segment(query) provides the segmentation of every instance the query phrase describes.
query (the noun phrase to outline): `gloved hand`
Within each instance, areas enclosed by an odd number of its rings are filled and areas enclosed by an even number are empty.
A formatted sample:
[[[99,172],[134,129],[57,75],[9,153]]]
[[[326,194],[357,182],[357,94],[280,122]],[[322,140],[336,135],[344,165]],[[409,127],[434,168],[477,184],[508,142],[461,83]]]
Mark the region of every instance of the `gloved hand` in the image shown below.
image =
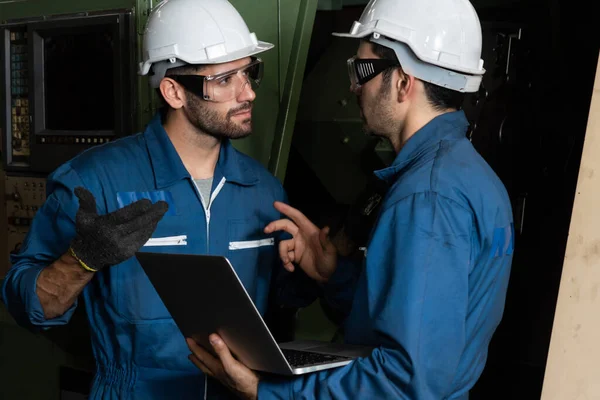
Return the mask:
[[[162,200],[154,204],[148,199],[140,200],[106,215],[98,215],[94,195],[83,187],[77,187],[74,194],[79,198],[80,205],[76,217],[76,235],[71,244],[70,252],[81,263],[83,267],[94,272],[106,267],[118,264],[132,257],[146,242],[151,236],[160,220],[168,209],[168,204]]]

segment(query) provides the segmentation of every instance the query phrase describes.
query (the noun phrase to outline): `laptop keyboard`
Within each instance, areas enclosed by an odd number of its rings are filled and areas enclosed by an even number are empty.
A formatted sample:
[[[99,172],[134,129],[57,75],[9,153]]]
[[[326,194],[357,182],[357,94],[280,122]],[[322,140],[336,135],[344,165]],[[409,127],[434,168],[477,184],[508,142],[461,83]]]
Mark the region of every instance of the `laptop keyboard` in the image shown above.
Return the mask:
[[[292,368],[300,368],[334,362],[341,361],[349,360],[350,358],[343,356],[338,356],[326,354],[315,353],[306,351],[302,351],[287,349],[281,349],[283,354]]]

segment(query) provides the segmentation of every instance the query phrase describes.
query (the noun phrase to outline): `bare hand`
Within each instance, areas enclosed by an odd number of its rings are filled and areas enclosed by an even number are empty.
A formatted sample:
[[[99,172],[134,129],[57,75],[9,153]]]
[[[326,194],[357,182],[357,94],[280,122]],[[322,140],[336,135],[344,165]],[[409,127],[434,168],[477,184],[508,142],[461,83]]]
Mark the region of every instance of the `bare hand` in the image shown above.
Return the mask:
[[[291,239],[280,242],[279,248],[280,256],[285,268],[290,271],[294,271],[294,263],[300,266],[310,278],[322,282],[326,282],[336,269],[337,261],[337,250],[328,237],[329,227],[320,229],[298,210],[281,202],[275,202],[274,206],[277,210],[291,219],[283,219],[272,222],[263,230],[268,234],[277,231],[285,231],[292,235]]]
[[[242,399],[257,400],[258,386],[259,379],[257,374],[235,359],[233,357],[229,349],[223,340],[218,335],[214,334],[208,338],[218,358],[216,358],[206,351],[193,340],[189,338],[186,341],[192,353],[189,358],[196,366],[206,374],[218,380]]]

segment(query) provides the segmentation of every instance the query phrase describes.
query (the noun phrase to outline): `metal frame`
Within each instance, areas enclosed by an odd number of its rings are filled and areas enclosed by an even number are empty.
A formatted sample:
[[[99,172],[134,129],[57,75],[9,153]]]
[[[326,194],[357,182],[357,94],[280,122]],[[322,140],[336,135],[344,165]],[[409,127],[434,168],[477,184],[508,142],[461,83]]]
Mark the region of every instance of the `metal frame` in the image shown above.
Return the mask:
[[[49,172],[84,149],[92,146],[92,144],[68,145],[42,144],[37,139],[42,135],[59,136],[104,137],[113,139],[130,134],[133,127],[133,94],[130,87],[126,86],[128,81],[127,76],[133,73],[133,66],[127,58],[135,47],[135,43],[128,43],[136,38],[130,34],[129,29],[132,19],[130,10],[121,10],[94,14],[70,16],[66,18],[56,18],[43,22],[32,23],[28,27],[30,38],[30,45],[31,81],[36,89],[30,96],[30,103],[34,118],[32,126],[33,139],[31,143],[32,152],[30,161],[32,170]],[[43,87],[44,77],[43,64],[39,59],[43,54],[43,39],[45,34],[66,32],[72,29],[84,29],[91,25],[109,25],[115,40],[114,58],[112,67],[115,80],[113,97],[115,106],[114,113],[114,128],[109,131],[88,132],[84,131],[50,131],[46,129],[45,116],[45,101],[43,93]]]
[[[115,124],[115,130],[91,132],[78,131],[74,133],[69,131],[53,130],[48,130],[46,124],[46,106],[44,85],[45,81],[44,66],[44,40],[49,36],[56,34],[69,33],[74,29],[85,29],[89,27],[103,25],[111,25],[111,33],[119,39],[120,35],[118,25],[121,15],[113,13],[101,16],[86,16],[81,18],[55,19],[45,22],[36,22],[28,25],[28,32],[30,40],[30,56],[32,67],[30,79],[36,89],[30,98],[30,102],[34,117],[33,122],[34,134],[68,135],[77,134],[83,136],[94,135],[113,136],[124,129],[120,110],[123,106],[121,98],[121,84],[124,77],[120,75],[119,61],[116,56],[112,67],[116,82],[113,96],[115,104],[114,118]],[[116,42],[115,55],[122,53],[121,43]]]
[[[0,140],[0,153],[2,153],[2,157],[3,169],[12,164],[12,152],[8,151],[12,146],[10,139],[12,136],[11,113],[9,105],[10,103],[10,89],[11,80],[8,72],[10,60],[10,31],[4,27],[0,27],[0,51],[2,62],[0,62],[0,77],[1,81],[0,90],[0,136],[3,140]]]
[[[77,137],[104,137],[112,139],[132,133],[136,123],[136,105],[134,100],[137,96],[135,80],[126,78],[134,73],[134,56],[137,44],[132,11],[125,9],[110,10],[45,17],[27,18],[7,21],[4,25],[4,39],[0,48],[6,54],[9,50],[8,36],[10,27],[23,27],[27,29],[29,45],[29,81],[30,89],[35,88],[29,92],[29,107],[34,117],[30,122],[30,146],[31,152],[28,163],[14,163],[11,156],[12,152],[10,117],[10,111],[8,105],[10,101],[8,90],[3,91],[0,105],[7,111],[1,114],[5,117],[0,120],[6,132],[4,139],[4,168],[8,171],[50,172],[63,162],[85,149],[91,147],[94,143],[69,146],[58,144],[39,144],[40,135]],[[114,93],[115,110],[114,114],[115,122],[114,129],[107,131],[88,132],[80,131],[46,131],[45,120],[45,103],[43,90],[44,70],[40,59],[43,55],[43,39],[47,33],[56,33],[67,32],[74,28],[83,29],[92,25],[112,25],[110,29],[115,38],[115,59],[112,66],[115,78]],[[1,63],[0,70],[6,80],[6,88],[11,87],[6,63]]]
[[[269,164],[269,170],[283,182],[285,178],[290,149],[295,125],[309,46],[317,8],[318,0],[301,0],[295,32],[292,45],[292,50],[285,83],[283,90],[282,102],[279,110]]]

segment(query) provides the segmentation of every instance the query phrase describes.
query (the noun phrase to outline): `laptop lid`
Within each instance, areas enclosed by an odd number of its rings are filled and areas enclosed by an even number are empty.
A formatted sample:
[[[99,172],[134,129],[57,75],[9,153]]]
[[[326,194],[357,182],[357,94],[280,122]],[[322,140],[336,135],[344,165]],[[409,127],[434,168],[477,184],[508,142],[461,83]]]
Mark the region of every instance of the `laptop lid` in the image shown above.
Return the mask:
[[[208,340],[209,335],[213,333],[219,334],[239,360],[253,370],[289,375],[294,374],[292,370],[227,258],[220,256],[138,252],[136,257],[177,325],[185,337],[191,337],[216,357]]]

